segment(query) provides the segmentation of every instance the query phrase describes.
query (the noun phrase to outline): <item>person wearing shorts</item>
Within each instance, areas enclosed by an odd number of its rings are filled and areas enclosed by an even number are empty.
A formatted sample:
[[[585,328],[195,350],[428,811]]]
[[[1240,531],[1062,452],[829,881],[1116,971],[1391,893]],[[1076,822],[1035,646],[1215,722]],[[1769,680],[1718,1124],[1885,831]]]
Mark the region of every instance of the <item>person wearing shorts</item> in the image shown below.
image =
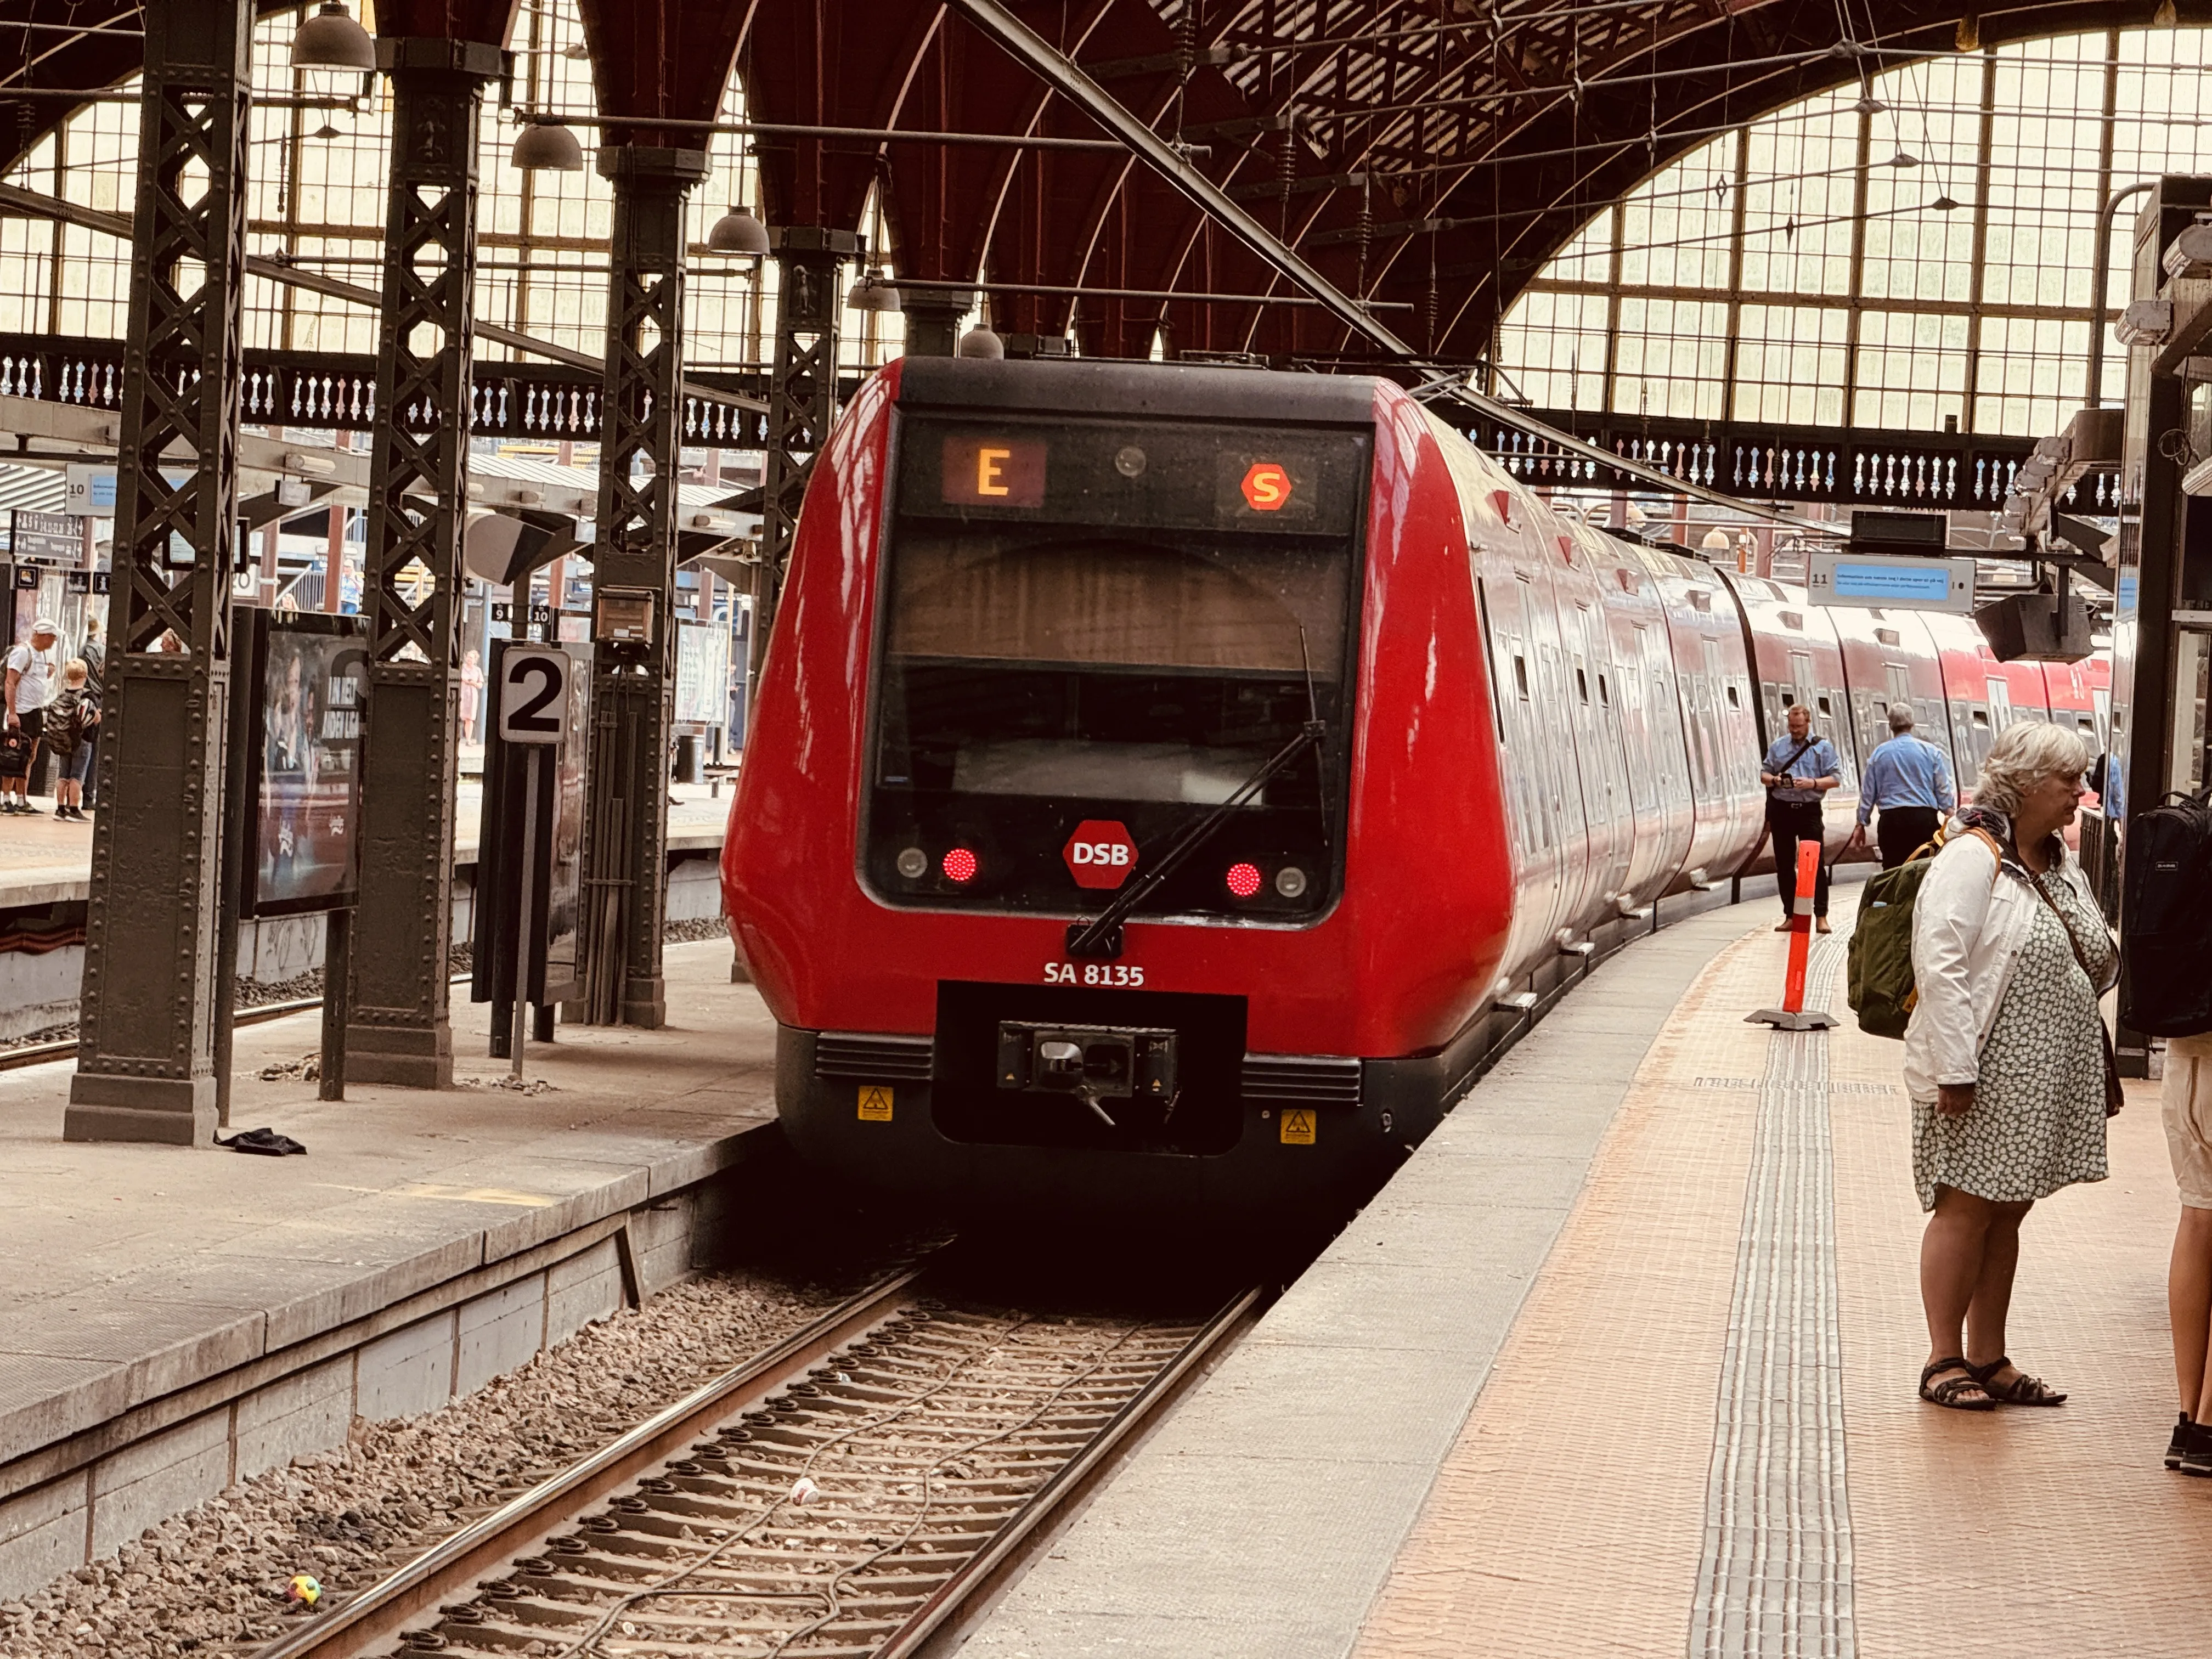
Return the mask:
[[[2169,1301],[2180,1411],[2166,1461],[2168,1468],[2212,1477],[2212,1370],[2207,1354],[2212,1352],[2212,1034],[2167,1038],[2161,1092],[2163,1125],[2182,1208],[2170,1267]]]
[[[52,621],[42,617],[34,622],[28,643],[14,646],[6,653],[4,676],[5,726],[9,732],[20,734],[8,747],[0,750],[0,811],[15,815],[39,813],[27,799],[28,774],[35,756],[46,707],[54,697],[56,669],[52,652],[60,635]]]

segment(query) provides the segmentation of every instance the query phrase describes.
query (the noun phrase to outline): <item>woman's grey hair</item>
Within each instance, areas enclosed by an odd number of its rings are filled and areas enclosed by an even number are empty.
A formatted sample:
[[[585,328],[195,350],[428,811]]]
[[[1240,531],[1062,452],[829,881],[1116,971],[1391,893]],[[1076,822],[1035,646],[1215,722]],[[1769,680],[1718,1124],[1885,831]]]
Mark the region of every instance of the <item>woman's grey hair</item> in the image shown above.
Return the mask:
[[[2046,775],[2080,776],[2093,759],[2087,744],[2076,732],[2061,726],[2037,720],[2020,720],[2007,727],[1997,738],[1981,765],[1975,800],[2010,816],[2017,813],[2025,792]]]

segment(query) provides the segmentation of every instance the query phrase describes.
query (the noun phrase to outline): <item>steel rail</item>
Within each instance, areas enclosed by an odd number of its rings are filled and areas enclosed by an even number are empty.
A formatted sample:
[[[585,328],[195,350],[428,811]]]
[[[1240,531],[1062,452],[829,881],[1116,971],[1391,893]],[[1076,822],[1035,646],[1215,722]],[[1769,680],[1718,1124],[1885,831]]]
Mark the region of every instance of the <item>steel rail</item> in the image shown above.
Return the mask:
[[[396,1634],[410,1618],[470,1583],[561,1526],[569,1516],[675,1455],[708,1423],[728,1416],[732,1401],[784,1383],[855,1334],[878,1322],[906,1295],[923,1269],[916,1266],[881,1280],[765,1352],[715,1377],[608,1444],[448,1537],[330,1612],[253,1653],[251,1659],[313,1659],[349,1654]]]
[[[1262,1295],[1257,1286],[1242,1291],[1208,1322],[1177,1355],[1125,1404],[1092,1438],[994,1534],[988,1541],[919,1607],[878,1650],[872,1659],[915,1659],[931,1637],[1015,1561],[1023,1545],[1073,1495],[1099,1473],[1116,1452],[1242,1325]]]
[[[79,1047],[77,1040],[68,1039],[0,1050],[0,1071],[12,1070],[75,1057]],[[287,1000],[239,1010],[234,1022],[239,1025],[264,1023],[319,1007],[323,1000],[319,997]]]
[[[924,1265],[888,1277],[757,1358],[726,1372],[593,1454],[441,1541],[331,1612],[253,1652],[251,1659],[339,1659],[397,1635],[427,1608],[465,1590],[514,1557],[527,1553],[582,1510],[683,1452],[685,1443],[730,1416],[740,1401],[790,1384],[814,1363],[890,1316],[912,1292]],[[1181,1393],[1203,1365],[1245,1326],[1264,1292],[1256,1285],[1237,1293],[1188,1340],[874,1650],[874,1659],[916,1659],[948,1622],[1018,1565],[1024,1546],[1076,1496],[1091,1487],[1121,1449]]]
[[[1425,357],[1264,225],[999,0],[948,0],[951,7],[1085,114],[1122,140],[1134,155],[1287,280],[1313,295],[1350,331],[1374,344],[1404,368],[1419,368]],[[1436,396],[1449,397],[1490,419],[1553,444],[1562,454],[1588,460],[1659,489],[1807,533],[1843,537],[1845,527],[1810,523],[1607,452],[1547,424],[1455,380],[1426,388]]]

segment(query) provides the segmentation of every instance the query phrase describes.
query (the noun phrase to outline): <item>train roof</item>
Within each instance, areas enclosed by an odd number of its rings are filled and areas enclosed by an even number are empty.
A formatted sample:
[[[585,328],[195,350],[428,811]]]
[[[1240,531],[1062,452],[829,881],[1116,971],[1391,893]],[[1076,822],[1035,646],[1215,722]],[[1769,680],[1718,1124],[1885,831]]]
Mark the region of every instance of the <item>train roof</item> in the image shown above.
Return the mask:
[[[1375,377],[1298,374],[1192,364],[1096,361],[1015,361],[910,356],[902,360],[897,401],[902,407],[1024,411],[1064,416],[1139,416],[1200,420],[1264,421],[1272,423],[1372,424]]]

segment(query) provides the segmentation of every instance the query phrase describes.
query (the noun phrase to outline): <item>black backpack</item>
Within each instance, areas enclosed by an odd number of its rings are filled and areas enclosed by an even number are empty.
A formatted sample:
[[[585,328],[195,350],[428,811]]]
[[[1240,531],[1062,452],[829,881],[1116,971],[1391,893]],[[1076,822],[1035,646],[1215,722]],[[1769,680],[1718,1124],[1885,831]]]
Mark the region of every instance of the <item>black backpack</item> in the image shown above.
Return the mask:
[[[2125,1024],[2145,1034],[2171,1037],[2212,1032],[2212,792],[2197,798],[2175,793],[2139,815],[2126,826],[2123,866],[2121,1018]]]

